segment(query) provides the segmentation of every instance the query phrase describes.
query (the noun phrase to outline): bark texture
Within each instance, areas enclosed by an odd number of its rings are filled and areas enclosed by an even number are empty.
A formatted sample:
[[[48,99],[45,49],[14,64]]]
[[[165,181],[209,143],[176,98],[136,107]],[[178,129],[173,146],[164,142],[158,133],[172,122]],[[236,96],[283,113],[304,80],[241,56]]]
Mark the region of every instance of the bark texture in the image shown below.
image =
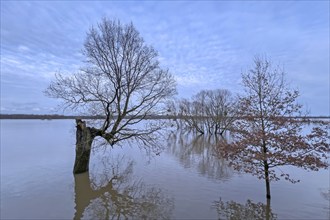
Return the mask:
[[[89,164],[91,148],[92,143],[95,136],[93,133],[91,128],[87,127],[85,122],[77,118],[76,123],[76,154],[73,172],[75,174],[81,173],[85,172],[89,170]]]

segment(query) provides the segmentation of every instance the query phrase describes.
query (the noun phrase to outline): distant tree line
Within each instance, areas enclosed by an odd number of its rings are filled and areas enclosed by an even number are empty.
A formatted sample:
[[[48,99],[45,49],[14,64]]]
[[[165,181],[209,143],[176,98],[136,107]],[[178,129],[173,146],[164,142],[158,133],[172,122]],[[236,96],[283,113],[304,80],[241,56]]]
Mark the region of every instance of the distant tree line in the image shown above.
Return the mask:
[[[59,119],[75,119],[79,118],[88,119],[100,119],[104,117],[102,116],[79,116],[67,115],[49,114],[0,114],[0,119],[40,119],[44,120]]]
[[[62,119],[90,119],[95,120],[100,119],[104,119],[107,117],[104,115],[68,115],[48,114],[0,114],[0,119],[39,119],[43,120]],[[137,118],[150,119],[150,120],[155,119],[172,119],[176,118],[174,116],[164,115],[159,115],[153,114],[155,115],[150,115],[142,116],[144,115],[138,116],[135,117]],[[125,116],[124,119],[129,119],[132,117],[130,116]],[[112,116],[113,119],[115,119],[119,116],[113,115],[115,116]]]
[[[0,114],[0,119],[39,119],[43,120],[62,119],[105,119],[106,116],[102,115],[70,115],[48,114]],[[190,117],[176,114],[161,114],[157,115],[155,114],[153,115],[147,115],[142,119],[175,119],[173,120],[181,119],[185,120]],[[330,119],[329,117],[325,116],[308,116],[306,117],[295,117],[293,118],[304,119],[312,119],[314,123],[315,122],[319,122],[319,120]],[[233,119],[237,119],[242,117],[233,117]],[[116,118],[116,115],[112,117]],[[130,116],[126,116],[127,119]],[[168,113],[170,112],[168,108]]]

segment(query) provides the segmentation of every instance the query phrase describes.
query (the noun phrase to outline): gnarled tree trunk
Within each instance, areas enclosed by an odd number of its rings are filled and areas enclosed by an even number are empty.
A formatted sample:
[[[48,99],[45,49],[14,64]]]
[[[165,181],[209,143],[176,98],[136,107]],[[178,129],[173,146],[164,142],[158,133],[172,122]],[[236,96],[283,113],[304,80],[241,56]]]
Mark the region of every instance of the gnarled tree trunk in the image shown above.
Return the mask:
[[[96,137],[95,132],[93,132],[93,128],[86,127],[86,122],[85,122],[80,119],[76,119],[76,154],[74,167],[73,172],[75,174],[81,173],[85,172],[89,170],[89,163],[90,157],[91,147],[93,140]]]

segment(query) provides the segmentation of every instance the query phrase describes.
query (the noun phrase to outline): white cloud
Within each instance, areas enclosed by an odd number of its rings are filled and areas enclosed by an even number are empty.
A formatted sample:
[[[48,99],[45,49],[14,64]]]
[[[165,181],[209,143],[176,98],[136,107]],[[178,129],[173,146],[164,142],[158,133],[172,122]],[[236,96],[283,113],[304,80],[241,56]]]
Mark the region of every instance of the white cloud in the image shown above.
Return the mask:
[[[31,50],[26,46],[22,45],[21,45],[18,47],[18,51],[21,52],[27,52]]]

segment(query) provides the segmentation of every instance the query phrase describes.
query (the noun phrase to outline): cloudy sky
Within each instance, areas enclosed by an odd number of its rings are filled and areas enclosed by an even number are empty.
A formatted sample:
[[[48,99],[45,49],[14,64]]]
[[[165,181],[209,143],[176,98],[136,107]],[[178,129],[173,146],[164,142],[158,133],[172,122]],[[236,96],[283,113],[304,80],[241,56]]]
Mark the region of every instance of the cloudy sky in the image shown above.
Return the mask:
[[[159,2],[153,1],[138,2],[130,1],[99,2],[89,1],[16,1],[1,1],[1,113],[30,113],[34,114],[53,113],[61,113],[54,110],[59,102],[44,96],[43,92],[56,72],[74,72],[81,66],[84,59],[81,52],[86,33],[90,27],[105,17],[118,19],[125,23],[132,21],[146,42],[158,50],[161,65],[168,68],[174,74],[178,84],[178,97],[189,97],[202,89],[226,88],[234,92],[241,92],[240,72],[250,70],[254,55],[266,55],[275,63],[284,67],[292,87],[300,90],[301,94],[299,101],[309,109],[312,115],[330,115],[329,98],[330,75],[329,68],[329,1],[267,1],[263,2],[249,1],[178,1]]]

